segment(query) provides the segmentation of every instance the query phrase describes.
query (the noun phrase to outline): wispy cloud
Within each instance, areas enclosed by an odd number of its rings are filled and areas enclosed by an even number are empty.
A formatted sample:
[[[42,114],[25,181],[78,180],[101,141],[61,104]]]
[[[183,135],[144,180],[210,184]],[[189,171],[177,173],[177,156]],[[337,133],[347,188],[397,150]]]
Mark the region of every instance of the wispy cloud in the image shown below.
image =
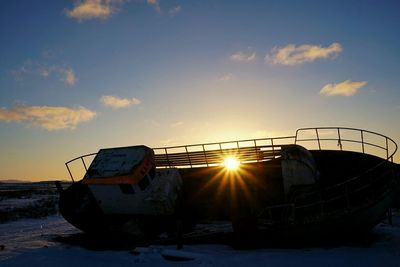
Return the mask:
[[[74,72],[71,68],[67,68],[69,69],[63,69],[62,72],[64,76],[63,79],[64,82],[69,85],[72,86],[76,83],[76,78]]]
[[[176,6],[170,9],[169,10],[168,12],[171,17],[172,15],[172,17],[181,12],[182,9],[180,5],[179,5],[177,6]]]
[[[19,81],[24,79],[26,75],[34,73],[33,68],[34,70],[33,63],[30,59],[28,59],[19,67],[10,71],[11,75],[13,76],[15,80]]]
[[[170,126],[173,128],[181,126],[185,123],[181,121],[177,121],[177,122],[172,123]]]
[[[347,80],[337,84],[334,83],[325,85],[320,91],[320,94],[328,96],[351,96],[357,93],[360,88],[368,84],[366,83],[368,82],[362,81],[354,82],[350,80]]]
[[[40,76],[44,78],[50,77],[54,74],[61,81],[70,86],[76,85],[77,79],[74,71],[71,67],[55,64],[49,64],[48,60],[39,59],[35,61],[28,59],[19,67],[15,69],[10,72],[14,78],[18,81],[24,80],[28,76],[32,75]]]
[[[308,62],[312,62],[318,59],[325,58],[331,58],[343,51],[342,46],[338,43],[333,43],[327,47],[323,47],[319,45],[313,45],[307,44],[296,46],[294,44],[290,44],[284,47],[276,47],[269,53],[265,56],[266,61],[272,64],[295,65]]]
[[[101,103],[105,106],[110,107],[115,109],[126,108],[133,105],[138,105],[142,102],[139,99],[135,98],[127,99],[129,98],[121,98],[114,96],[108,95],[106,96],[102,96],[100,100]]]
[[[39,75],[45,78],[49,77],[52,73],[54,73],[59,76],[59,79],[66,84],[70,86],[74,86],[77,81],[74,70],[71,68],[66,68],[58,66],[49,66],[51,67],[47,67],[39,68],[38,71]]]
[[[19,104],[10,109],[0,108],[0,121],[9,122],[26,122],[30,125],[38,126],[50,131],[66,129],[75,129],[78,124],[89,121],[95,118],[97,112],[95,112],[83,107],[72,108],[52,106],[28,106]]]
[[[248,51],[238,51],[230,55],[230,59],[233,61],[240,62],[251,62],[256,60],[256,52],[249,48]]]
[[[72,68],[68,67],[63,67],[55,65],[51,65],[53,66],[45,67],[40,67],[33,71],[32,73],[34,74],[38,73],[42,77],[46,78],[54,74],[59,77],[60,81],[61,81],[70,86],[74,86],[77,81],[74,70]]]
[[[230,80],[234,78],[232,77],[234,77],[232,73],[228,73],[226,74],[225,74],[219,77],[218,80],[218,81],[225,82]]]
[[[161,127],[161,123],[156,120],[146,120],[146,121],[150,126],[158,128],[159,127]]]
[[[158,0],[147,0],[147,2],[148,4],[153,6],[158,13],[161,13],[161,10],[160,5]]]
[[[66,15],[71,18],[75,19],[80,22],[85,20],[96,19],[106,19],[115,13],[119,11],[119,6],[126,1],[123,0],[82,0],[75,2],[74,6],[71,10],[67,9],[65,11]]]

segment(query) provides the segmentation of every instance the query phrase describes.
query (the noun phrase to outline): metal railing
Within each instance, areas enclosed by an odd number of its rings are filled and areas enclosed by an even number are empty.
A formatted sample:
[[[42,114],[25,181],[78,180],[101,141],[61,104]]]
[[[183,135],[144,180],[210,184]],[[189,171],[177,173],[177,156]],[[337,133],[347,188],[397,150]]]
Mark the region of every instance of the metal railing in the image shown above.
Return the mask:
[[[363,206],[367,206],[381,199],[388,193],[394,190],[398,183],[393,164],[391,163],[397,151],[397,144],[390,138],[381,134],[365,130],[343,127],[322,127],[318,128],[301,128],[296,131],[295,143],[306,142],[316,142],[319,150],[323,149],[324,142],[329,142],[336,141],[340,151],[344,150],[345,143],[357,144],[361,145],[361,153],[366,154],[366,148],[371,147],[383,151],[385,155],[382,160],[359,174],[346,180],[327,187],[310,189],[296,196],[288,203],[282,205],[265,207],[257,216],[263,217],[264,215],[271,216],[273,210],[279,209],[285,216],[280,218],[288,223],[293,222],[299,223],[299,219],[306,220],[317,220],[327,216],[343,212],[347,213],[356,208]],[[383,140],[384,145],[365,141],[365,134],[371,135],[375,138]],[[343,138],[343,131],[348,131],[359,134],[359,139],[353,139]],[[299,138],[299,133],[307,131],[311,131],[315,133],[316,138]],[[322,137],[326,131],[337,133],[337,137]]]
[[[69,164],[70,164],[75,161],[80,160],[81,160],[83,166],[85,170],[85,175],[88,170],[87,165],[85,161],[85,158],[92,157],[98,154],[96,153],[92,153],[84,155],[75,158],[65,163],[66,167],[71,178],[72,182],[75,182],[74,177],[71,171]]]
[[[295,136],[290,136],[286,137],[282,137],[257,139],[209,143],[179,146],[156,148],[152,148],[155,154],[156,167],[169,167],[185,168],[206,167],[223,165],[224,161],[227,157],[233,157],[242,163],[249,163],[267,161],[279,157],[282,145],[293,143]]]
[[[318,128],[302,128],[297,130],[295,136],[257,139],[199,144],[191,145],[154,148],[156,167],[163,167],[190,168],[216,166],[222,165],[225,157],[235,157],[242,163],[247,163],[267,161],[279,157],[282,145],[304,143],[307,149],[310,142],[316,142],[319,150],[324,149],[324,142],[330,142],[335,141],[340,150],[345,150],[345,143],[352,143],[360,144],[362,153],[366,153],[366,147],[373,147],[385,152],[386,156],[382,164],[388,160],[392,161],[397,149],[397,144],[390,138],[375,132],[353,128],[339,127],[320,127]],[[75,182],[74,176],[69,165],[74,162],[81,161],[86,175],[88,168],[88,162],[84,160],[94,156],[98,153],[91,153],[73,159],[65,163],[67,169],[72,181]],[[372,135],[383,139],[385,145],[365,141],[365,134]],[[343,131],[349,131],[358,133],[359,139],[344,138]],[[316,137],[300,138],[299,133],[313,131]],[[330,137],[325,137],[327,132],[335,132],[338,136]],[[344,185],[344,193],[349,192],[347,185]],[[349,183],[359,177],[354,177],[345,183]],[[373,166],[370,171],[379,166]],[[361,173],[360,177],[365,175]],[[320,194],[320,191],[314,193]]]
[[[319,150],[322,150],[323,144],[324,142],[333,141],[337,142],[337,146],[341,151],[346,144],[359,144],[361,149],[360,153],[361,152],[365,154],[368,147],[375,148],[384,152],[385,156],[384,158],[393,162],[395,153],[397,152],[397,144],[390,138],[381,134],[371,131],[353,128],[343,127],[320,127],[316,128],[301,128],[296,131],[295,140],[295,144],[302,142],[316,142]],[[311,132],[315,133],[315,137],[305,138],[299,138],[299,134],[303,132]],[[377,143],[372,143],[372,141],[366,141],[366,134],[370,135],[370,137],[383,141],[384,145]],[[346,132],[355,134],[360,139],[355,139],[343,138]],[[323,137],[328,135],[330,137]]]
[[[156,167],[165,168],[188,168],[203,167],[220,166],[224,164],[224,160],[228,157],[233,157],[242,163],[260,162],[270,160],[279,157],[282,145],[293,144],[295,136],[254,139],[199,144],[167,147],[157,148],[153,148]],[[89,153],[75,158],[65,163],[67,169],[72,181],[76,181],[70,167],[70,164],[80,160],[86,173],[88,169],[88,165],[85,159],[97,155],[97,153]]]

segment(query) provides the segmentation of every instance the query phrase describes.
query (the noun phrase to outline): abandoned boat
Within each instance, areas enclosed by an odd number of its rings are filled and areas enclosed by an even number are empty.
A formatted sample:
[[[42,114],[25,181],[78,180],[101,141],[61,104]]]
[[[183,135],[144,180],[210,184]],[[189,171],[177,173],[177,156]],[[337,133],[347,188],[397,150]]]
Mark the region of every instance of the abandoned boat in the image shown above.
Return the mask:
[[[158,148],[150,148],[142,145],[136,146],[101,149],[96,153],[81,156],[65,163],[74,184],[64,190],[60,188],[59,210],[66,220],[76,227],[88,233],[109,232],[127,233],[137,238],[155,237],[163,233],[174,233],[178,230],[189,233],[196,224],[225,221],[232,222],[234,233],[239,237],[256,235],[273,240],[304,238],[322,239],[367,231],[382,220],[398,192],[400,171],[400,165],[393,162],[398,146],[392,139],[378,133],[360,129],[337,127],[299,128],[293,136]],[[82,180],[75,181],[71,165],[81,163],[84,169]]]

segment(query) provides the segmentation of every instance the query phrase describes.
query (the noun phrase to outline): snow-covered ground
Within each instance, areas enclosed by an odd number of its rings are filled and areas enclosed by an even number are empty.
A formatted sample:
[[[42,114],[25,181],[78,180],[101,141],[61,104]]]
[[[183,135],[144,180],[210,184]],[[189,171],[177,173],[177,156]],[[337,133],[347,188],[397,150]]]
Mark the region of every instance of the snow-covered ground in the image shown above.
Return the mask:
[[[270,248],[250,250],[236,250],[229,246],[223,245],[184,245],[183,252],[175,250],[175,246],[151,246],[146,248],[111,250],[89,250],[80,245],[57,241],[60,237],[79,236],[79,231],[71,226],[60,216],[52,216],[45,219],[27,219],[0,224],[0,266],[58,266],[159,266],[272,266],[305,266],[309,267],[318,266],[361,266],[365,267],[376,266],[400,266],[400,214],[395,214],[393,226],[383,223],[374,228],[370,235],[374,237],[372,242],[359,245],[346,245],[324,248],[317,247],[296,249],[290,248]],[[182,253],[194,258],[189,261],[176,261],[166,260],[162,255],[172,255]]]
[[[58,207],[58,194],[54,182],[24,183],[0,183],[0,223],[16,220],[23,218],[39,218],[48,216],[57,213]]]

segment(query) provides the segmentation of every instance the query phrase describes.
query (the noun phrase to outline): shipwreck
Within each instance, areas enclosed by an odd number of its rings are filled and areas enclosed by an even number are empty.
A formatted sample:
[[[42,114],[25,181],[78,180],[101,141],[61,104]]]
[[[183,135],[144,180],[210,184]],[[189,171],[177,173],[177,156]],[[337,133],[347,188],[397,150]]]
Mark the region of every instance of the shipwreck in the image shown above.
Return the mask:
[[[323,239],[365,232],[379,223],[392,204],[399,190],[400,166],[393,161],[398,146],[391,138],[371,131],[344,127],[300,128],[291,136],[156,148],[150,148],[143,145],[101,149],[96,153],[84,155],[68,161],[66,165],[73,182],[71,186],[60,191],[59,211],[68,222],[85,232],[92,233],[118,232],[130,235],[134,238],[156,238],[162,234],[172,236],[191,232],[197,224],[212,224],[220,221],[231,223],[234,234],[240,238],[256,237],[272,240],[301,239]],[[85,172],[78,182],[71,169],[71,165],[81,163]]]

